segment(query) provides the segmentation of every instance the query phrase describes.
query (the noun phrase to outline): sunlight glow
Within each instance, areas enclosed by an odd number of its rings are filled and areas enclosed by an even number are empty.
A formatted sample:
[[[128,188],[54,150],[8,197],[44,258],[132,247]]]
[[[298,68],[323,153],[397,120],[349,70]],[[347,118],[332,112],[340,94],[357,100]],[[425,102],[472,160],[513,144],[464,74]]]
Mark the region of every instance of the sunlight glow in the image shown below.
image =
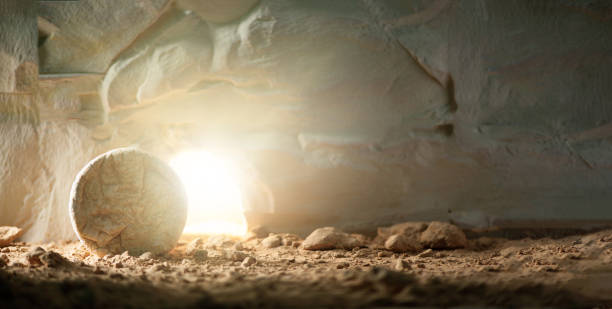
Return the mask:
[[[238,236],[245,236],[247,228],[242,209],[242,199],[239,181],[239,171],[233,163],[207,151],[190,151],[179,154],[170,161],[170,165],[177,173],[184,185],[187,193],[189,204],[187,222],[183,233],[190,234],[224,234]]]

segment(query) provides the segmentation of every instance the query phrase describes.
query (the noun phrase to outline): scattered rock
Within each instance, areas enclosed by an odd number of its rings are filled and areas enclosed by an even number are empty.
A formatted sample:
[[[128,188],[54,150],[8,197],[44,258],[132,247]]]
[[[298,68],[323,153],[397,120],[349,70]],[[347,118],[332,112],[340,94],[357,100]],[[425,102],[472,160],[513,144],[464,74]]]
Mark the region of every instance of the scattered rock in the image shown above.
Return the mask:
[[[252,257],[248,256],[242,261],[241,266],[243,267],[247,267],[252,265],[256,263],[256,259]]]
[[[341,249],[352,249],[356,247],[360,247],[364,245],[361,241],[352,236],[333,227],[325,227],[314,230],[303,242],[302,247],[307,250],[318,250]]]
[[[417,257],[424,258],[428,257],[432,257],[434,254],[433,250],[432,249],[428,249],[418,254]]]
[[[301,239],[298,235],[292,234],[283,234],[282,237],[282,245],[285,246],[293,246],[294,243],[297,242],[301,241]]]
[[[336,266],[337,269],[342,269],[347,268],[351,265],[347,262],[340,262],[342,263],[338,263]]]
[[[142,254],[139,257],[140,260],[149,260],[153,259],[154,256],[153,255],[151,252],[146,252]]]
[[[101,275],[106,274],[106,272],[99,266],[95,266],[94,270],[93,271],[94,274]]]
[[[227,258],[232,261],[239,262],[241,262],[248,257],[248,254],[245,253],[241,251],[226,251],[226,258]]]
[[[248,233],[247,235],[247,239],[258,238],[264,238],[268,236],[269,234],[269,232],[267,228],[263,226],[256,226],[252,228],[251,228]]]
[[[261,241],[262,245],[266,248],[274,248],[280,246],[282,243],[282,239],[280,235],[271,235]]]
[[[232,246],[233,250],[240,251],[244,250],[244,247],[242,243],[241,242],[237,242]]]
[[[195,239],[188,243],[185,250],[185,254],[188,255],[193,255],[194,252],[203,248],[204,244],[204,243],[201,238],[195,238]]]
[[[205,248],[219,249],[222,248],[228,248],[232,247],[235,243],[235,241],[228,237],[224,235],[214,235],[209,237],[204,245]]]
[[[392,253],[388,251],[379,251],[377,254],[378,257],[388,257],[392,255]]]
[[[440,222],[432,222],[420,236],[420,241],[423,246],[427,248],[438,249],[450,249],[463,248],[467,246],[467,239],[463,231],[457,226],[448,223]]]
[[[360,258],[365,258],[370,256],[373,252],[371,249],[367,248],[357,248],[358,250],[353,252],[353,257]]]
[[[26,255],[26,259],[30,266],[34,267],[41,266],[42,264],[42,260],[41,262],[40,258],[45,252],[44,248],[38,247],[37,247],[29,251]]]
[[[58,253],[53,251],[47,251],[42,254],[39,257],[40,262],[44,265],[48,267],[54,268],[63,267],[67,267],[72,265],[72,263]]]
[[[3,267],[9,264],[10,261],[8,257],[4,254],[0,255],[0,267]]]
[[[414,235],[418,235],[425,230],[428,226],[428,224],[424,222],[405,222],[386,227],[379,227],[377,230],[377,236],[374,240],[374,242],[380,244],[384,244],[387,239],[391,236],[395,234]]]
[[[192,255],[195,260],[198,261],[203,261],[207,259],[208,257],[208,251],[203,249],[197,249],[199,250],[195,250]]]
[[[393,267],[394,269],[398,271],[400,271],[411,268],[410,267],[410,265],[407,261],[400,259],[398,259],[394,262]]]
[[[334,252],[332,256],[335,258],[341,258],[345,257],[345,254],[341,252]]]
[[[416,234],[394,234],[387,239],[384,244],[385,248],[391,251],[400,253],[405,252],[417,252],[423,249],[418,239]]]
[[[23,230],[17,227],[11,226],[1,226],[0,229],[0,247],[4,247],[10,244],[16,239],[21,236]]]

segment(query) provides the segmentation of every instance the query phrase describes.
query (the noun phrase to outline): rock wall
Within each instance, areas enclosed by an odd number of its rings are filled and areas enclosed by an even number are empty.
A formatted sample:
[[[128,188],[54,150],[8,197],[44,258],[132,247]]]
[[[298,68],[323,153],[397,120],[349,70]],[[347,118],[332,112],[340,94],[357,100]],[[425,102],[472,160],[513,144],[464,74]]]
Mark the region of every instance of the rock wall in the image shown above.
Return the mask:
[[[323,225],[334,225],[347,230],[369,231],[380,225],[406,220],[451,220],[469,227],[523,226],[578,227],[612,223],[611,193],[612,115],[612,6],[605,1],[448,1],[413,1],[231,0],[215,6],[216,1],[162,1],[110,2],[108,7],[86,0],[74,4],[44,4],[41,17],[57,26],[56,35],[45,40],[40,66],[43,71],[69,73],[100,72],[104,74],[47,78],[48,92],[69,92],[76,102],[71,112],[55,107],[42,110],[36,129],[50,122],[66,131],[42,138],[55,145],[60,140],[71,144],[78,159],[70,165],[37,157],[27,162],[44,162],[51,169],[60,169],[52,181],[36,185],[56,194],[53,200],[41,194],[30,205],[16,194],[9,199],[23,213],[34,214],[57,211],[56,221],[46,227],[53,230],[68,218],[61,215],[68,192],[63,191],[80,162],[112,147],[134,145],[166,158],[183,148],[205,148],[232,154],[250,175],[245,185],[247,218],[250,224],[266,224],[271,230],[303,233]],[[6,189],[1,190],[0,224],[16,222],[16,216],[7,216]],[[3,180],[2,187],[30,188],[42,172],[32,170],[32,181],[20,184],[14,180]],[[109,27],[88,35],[88,30],[109,15],[119,19]],[[12,137],[6,146],[16,153],[29,153]],[[133,18],[142,8],[147,16],[124,33]],[[69,232],[61,232],[39,238],[73,237]],[[71,13],[78,17],[78,27],[66,19]],[[14,164],[5,165],[5,172],[18,170]],[[23,130],[25,124],[17,123],[10,130]]]

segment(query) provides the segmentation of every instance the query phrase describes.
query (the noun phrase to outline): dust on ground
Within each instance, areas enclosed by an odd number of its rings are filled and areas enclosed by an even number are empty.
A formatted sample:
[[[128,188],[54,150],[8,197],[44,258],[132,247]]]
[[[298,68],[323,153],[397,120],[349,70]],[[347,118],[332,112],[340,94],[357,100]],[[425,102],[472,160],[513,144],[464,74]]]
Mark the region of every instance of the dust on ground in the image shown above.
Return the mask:
[[[368,247],[319,251],[303,250],[300,245],[302,239],[295,235],[279,234],[281,243],[271,249],[262,239],[240,240],[220,237],[196,239],[184,237],[170,253],[160,256],[145,254],[135,257],[127,254],[99,257],[91,254],[77,242],[36,244],[16,243],[0,249],[0,308],[196,308],[207,307],[240,308],[296,307],[309,308],[329,307],[446,306],[466,305],[482,307],[500,306],[612,308],[612,229],[589,234],[570,236],[559,239],[542,238],[513,240],[483,237],[470,239],[467,248],[454,250],[426,250],[419,253],[393,253],[373,244]]]

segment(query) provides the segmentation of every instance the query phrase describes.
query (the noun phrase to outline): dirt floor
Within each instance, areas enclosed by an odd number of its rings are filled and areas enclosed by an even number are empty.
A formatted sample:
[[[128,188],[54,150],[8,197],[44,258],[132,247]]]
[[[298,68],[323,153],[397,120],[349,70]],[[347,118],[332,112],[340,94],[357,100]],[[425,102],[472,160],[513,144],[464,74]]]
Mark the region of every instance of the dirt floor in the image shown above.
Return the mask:
[[[545,238],[513,240],[483,237],[470,239],[468,248],[456,250],[426,250],[418,254],[389,252],[375,245],[349,250],[308,251],[300,247],[301,239],[293,235],[281,235],[284,245],[267,249],[260,239],[241,241],[220,237],[200,241],[185,237],[168,255],[154,257],[147,254],[134,258],[128,254],[100,257],[89,254],[78,242],[41,244],[15,243],[0,249],[0,308],[172,308],[195,307],[251,308],[290,307],[317,308],[431,306],[450,307],[464,305],[479,307],[505,307],[509,306],[612,308],[612,229],[584,235],[569,236],[558,239]]]

